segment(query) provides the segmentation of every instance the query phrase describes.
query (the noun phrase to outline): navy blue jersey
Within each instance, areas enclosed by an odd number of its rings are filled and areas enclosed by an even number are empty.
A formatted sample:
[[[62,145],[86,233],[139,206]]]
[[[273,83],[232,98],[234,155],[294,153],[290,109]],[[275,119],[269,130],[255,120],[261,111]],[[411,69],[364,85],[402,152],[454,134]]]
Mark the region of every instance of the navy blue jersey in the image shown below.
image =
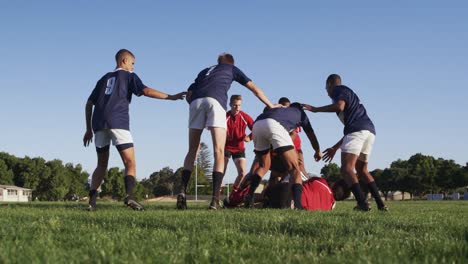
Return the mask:
[[[207,97],[215,98],[226,111],[227,107],[227,93],[233,81],[235,81],[243,85],[247,84],[251,80],[239,69],[233,65],[229,64],[219,64],[205,69],[200,72],[192,85],[187,89],[192,92],[190,103],[196,99]]]
[[[142,82],[140,78],[134,73],[120,69],[113,72],[110,72],[103,76],[97,83],[88,100],[92,101],[95,107],[94,108],[92,119],[92,127],[94,132],[104,129],[124,129],[129,130],[129,105],[132,98],[132,94],[139,96],[143,95],[143,90],[146,86]]]
[[[285,108],[276,108],[268,109],[263,113],[257,117],[256,121],[265,119],[270,118],[275,120],[278,122],[290,133],[298,127],[301,126],[306,133],[313,132],[311,124],[304,110],[292,106]]]
[[[343,85],[341,86],[337,86],[335,87],[331,97],[334,103],[339,102],[337,101],[341,100],[345,101],[345,107],[344,111],[336,113],[345,126],[344,129],[344,135],[363,130],[367,130],[374,134],[376,134],[374,125],[368,116],[365,107],[361,104],[359,99],[357,95],[349,88]]]

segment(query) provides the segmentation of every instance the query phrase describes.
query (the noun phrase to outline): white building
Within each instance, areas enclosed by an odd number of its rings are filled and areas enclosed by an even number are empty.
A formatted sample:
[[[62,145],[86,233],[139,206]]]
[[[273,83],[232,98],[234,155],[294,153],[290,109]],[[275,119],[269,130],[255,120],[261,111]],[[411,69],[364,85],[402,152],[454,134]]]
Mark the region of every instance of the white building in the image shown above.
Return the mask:
[[[31,201],[32,194],[32,190],[20,187],[14,186],[4,185],[0,185],[0,202],[26,202]]]

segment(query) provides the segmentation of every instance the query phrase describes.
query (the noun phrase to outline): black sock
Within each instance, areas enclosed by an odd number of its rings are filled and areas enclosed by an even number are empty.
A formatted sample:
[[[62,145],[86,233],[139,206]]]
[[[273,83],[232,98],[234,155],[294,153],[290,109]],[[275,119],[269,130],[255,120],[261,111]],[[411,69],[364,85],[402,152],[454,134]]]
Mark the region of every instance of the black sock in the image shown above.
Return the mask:
[[[212,196],[218,199],[219,200],[220,193],[222,182],[224,176],[223,173],[215,171],[213,171],[212,177],[213,191]]]
[[[251,179],[249,193],[250,197],[254,197],[253,196],[262,179],[258,174],[253,174]]]
[[[134,194],[134,189],[136,182],[136,180],[134,176],[128,175],[124,177],[125,187],[126,193],[128,198],[133,199],[135,199]]]
[[[182,180],[181,178],[182,186],[182,191],[185,195],[187,192],[187,190],[191,174],[191,171],[189,170],[185,170],[185,168],[182,172]]]
[[[383,202],[376,184],[375,181],[374,181],[367,184],[369,190],[372,196],[376,202],[378,207],[381,208],[385,206]]]
[[[97,194],[97,190],[90,190],[89,195],[90,199],[89,197],[89,205],[95,207],[96,207],[96,203],[98,192]]]
[[[364,195],[361,190],[359,183],[355,183],[351,185],[351,190],[359,206],[364,207],[365,205],[365,199]]]
[[[294,207],[297,209],[303,209],[301,202],[302,198],[302,184],[292,184],[292,188],[291,186],[293,197],[294,203]]]

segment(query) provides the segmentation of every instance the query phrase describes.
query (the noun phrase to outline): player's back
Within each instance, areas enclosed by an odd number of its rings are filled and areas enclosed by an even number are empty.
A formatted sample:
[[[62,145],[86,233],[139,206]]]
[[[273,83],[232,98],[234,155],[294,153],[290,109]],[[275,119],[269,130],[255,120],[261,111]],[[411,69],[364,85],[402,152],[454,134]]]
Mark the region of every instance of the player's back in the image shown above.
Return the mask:
[[[132,98],[132,93],[138,96],[142,95],[144,86],[143,84],[136,74],[121,69],[117,69],[104,75],[97,83],[95,88],[89,98],[95,106],[93,114],[93,130],[96,131],[103,129],[119,128],[120,129],[129,129],[129,105]]]

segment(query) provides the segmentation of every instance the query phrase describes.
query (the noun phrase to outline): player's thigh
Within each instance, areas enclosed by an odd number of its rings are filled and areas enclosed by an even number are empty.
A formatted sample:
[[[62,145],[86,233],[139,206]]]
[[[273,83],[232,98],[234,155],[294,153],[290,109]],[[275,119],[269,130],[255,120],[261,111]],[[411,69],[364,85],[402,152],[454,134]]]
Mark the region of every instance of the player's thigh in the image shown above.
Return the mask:
[[[198,98],[190,103],[189,112],[189,118],[188,125],[190,129],[196,129],[201,130],[205,128],[206,126],[206,112],[208,111],[206,102],[205,98]]]
[[[254,123],[252,131],[254,144],[254,148],[256,152],[262,152],[270,149],[271,130],[269,127],[269,123],[267,119],[263,119],[265,120],[259,120]]]
[[[293,146],[285,146],[281,151],[281,153],[279,153],[281,156],[286,167],[288,171],[296,170],[300,170],[300,169],[297,152],[295,151]],[[275,150],[275,151],[279,151],[279,149]]]
[[[102,130],[96,131],[94,137],[96,138],[94,139],[96,150],[101,149],[102,149],[109,146],[111,142],[111,137],[110,130],[108,129],[104,129]]]
[[[226,141],[226,129],[221,127],[211,127],[209,128],[211,133],[213,144],[213,149],[214,151],[223,153],[223,157],[224,155],[224,149]]]
[[[206,127],[211,128],[222,128],[225,130],[227,129],[226,112],[225,110],[218,101],[212,98],[206,98],[207,109],[206,116]]]
[[[363,149],[364,144],[367,138],[367,134],[363,131],[358,131],[346,135],[343,139],[343,141],[341,147],[341,151],[342,153],[346,153],[353,154],[359,156]]]
[[[368,164],[370,157],[373,147],[375,140],[375,135],[368,131],[367,132],[367,137],[363,144],[363,146],[361,152],[359,156],[359,160]]]

